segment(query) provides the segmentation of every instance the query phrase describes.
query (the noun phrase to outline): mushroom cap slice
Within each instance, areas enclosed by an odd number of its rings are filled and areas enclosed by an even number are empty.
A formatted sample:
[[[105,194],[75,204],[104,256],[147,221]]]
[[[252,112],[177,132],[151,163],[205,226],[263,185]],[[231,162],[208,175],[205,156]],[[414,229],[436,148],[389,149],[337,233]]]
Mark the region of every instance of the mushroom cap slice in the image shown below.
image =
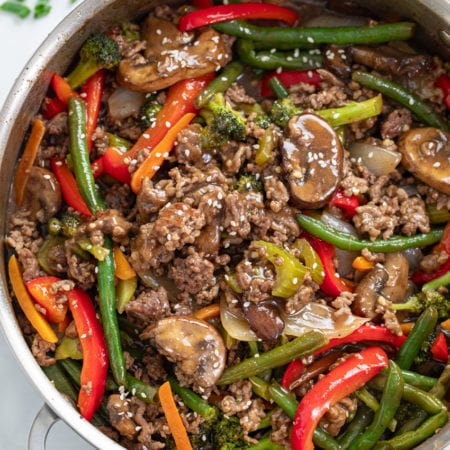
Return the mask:
[[[398,148],[402,155],[402,165],[417,178],[437,190],[447,195],[450,195],[450,133],[444,131],[433,127],[411,129],[399,139]]]
[[[42,223],[46,223],[51,218],[60,210],[62,203],[62,195],[60,185],[53,172],[41,167],[36,166],[32,166],[29,171],[23,203],[23,207],[32,212],[30,217]]]
[[[160,320],[154,325],[149,326],[140,336],[144,339],[150,338],[159,351],[171,361],[176,364],[176,370],[193,381],[196,385],[206,388],[214,385],[221,375],[225,367],[226,361],[226,349],[222,337],[214,326],[205,321],[189,316],[170,316]]]
[[[137,54],[122,60],[118,67],[117,80],[120,85],[128,89],[143,92],[152,92],[164,89],[183,79],[199,77],[216,71],[228,63],[231,58],[231,45],[217,32],[211,28],[202,29],[198,34],[180,32],[172,22],[150,16],[144,29],[144,38],[147,43],[145,54]]]
[[[282,163],[291,196],[291,201],[301,208],[316,208],[324,206],[330,199],[338,186],[342,177],[344,150],[339,138],[334,130],[326,120],[315,114],[307,113],[294,116],[289,120],[286,130],[286,138],[282,143]]]

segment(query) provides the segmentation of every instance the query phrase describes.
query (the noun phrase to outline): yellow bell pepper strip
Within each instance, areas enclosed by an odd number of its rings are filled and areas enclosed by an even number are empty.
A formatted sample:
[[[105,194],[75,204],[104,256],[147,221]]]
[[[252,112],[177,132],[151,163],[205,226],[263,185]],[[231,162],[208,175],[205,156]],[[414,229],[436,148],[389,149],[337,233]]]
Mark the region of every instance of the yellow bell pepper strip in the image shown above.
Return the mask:
[[[194,119],[196,113],[188,113],[180,118],[180,120],[173,125],[164,137],[151,151],[151,152],[147,158],[138,168],[133,174],[131,180],[131,187],[134,193],[138,193],[141,187],[143,178],[152,178],[159,169],[161,165],[164,161],[167,155],[173,148],[175,142],[180,131]]]
[[[66,359],[68,358],[76,360],[83,360],[83,354],[82,352],[79,338],[73,338],[66,336],[64,336],[59,344],[56,349],[55,354],[55,359],[58,360]]]
[[[81,385],[78,397],[78,406],[82,415],[86,420],[90,421],[101,403],[104,395],[108,368],[108,357],[106,345],[102,327],[97,317],[94,305],[88,294],[80,288],[75,288],[67,292],[69,307],[73,317],[81,345],[83,357],[83,363],[80,378]]]
[[[30,169],[34,163],[43,137],[45,133],[45,124],[39,119],[35,119],[33,123],[30,135],[28,139],[23,153],[18,166],[14,180],[13,190],[14,190],[15,201],[18,207],[22,206],[24,194],[28,179]]]
[[[27,289],[35,301],[37,303],[46,310],[45,317],[51,322],[56,323],[60,323],[64,321],[67,313],[68,307],[67,303],[58,301],[58,294],[51,288],[55,283],[61,281],[60,278],[53,276],[42,276],[33,279],[25,283]]]
[[[287,298],[293,295],[298,290],[302,283],[304,276],[310,271],[299,260],[281,246],[265,241],[253,241],[251,245],[261,247],[264,251],[264,258],[271,262],[274,266],[276,273],[276,277],[271,294],[278,297]]]
[[[298,14],[291,9],[273,4],[254,2],[248,2],[237,4],[228,4],[212,6],[197,10],[191,11],[181,17],[178,26],[179,30],[183,32],[220,22],[241,19],[260,19],[281,20],[290,26],[294,26],[298,22],[299,18]]]
[[[126,306],[131,300],[136,292],[138,280],[137,276],[127,279],[119,279],[116,288],[116,297],[117,295],[116,304],[117,313],[122,314],[125,310]]]
[[[27,290],[23,281],[19,263],[15,255],[12,255],[9,260],[8,265],[8,272],[9,278],[13,291],[20,306],[25,315],[31,324],[41,337],[43,339],[48,342],[53,343],[58,342],[58,337],[49,323],[40,312],[38,312],[32,299]]]
[[[126,257],[122,251],[119,246],[114,246],[113,251],[115,267],[115,276],[121,280],[127,280],[136,277],[136,273],[128,261]]]
[[[167,381],[161,385],[158,390],[158,394],[161,406],[163,410],[176,445],[177,450],[192,450],[192,446],[189,439],[186,429],[176,406],[171,387],[170,382]]]
[[[314,432],[323,415],[337,402],[363,386],[383,369],[388,366],[388,357],[382,347],[367,347],[359,353],[355,353],[334,368],[314,385],[301,400],[295,415],[291,438],[293,450],[314,450],[313,438]]]

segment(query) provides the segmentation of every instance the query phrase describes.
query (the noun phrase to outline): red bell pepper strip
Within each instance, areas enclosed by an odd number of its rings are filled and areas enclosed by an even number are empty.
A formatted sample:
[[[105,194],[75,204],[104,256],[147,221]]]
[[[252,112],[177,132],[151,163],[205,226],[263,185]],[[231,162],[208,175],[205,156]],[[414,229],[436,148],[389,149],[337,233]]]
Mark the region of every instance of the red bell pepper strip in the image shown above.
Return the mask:
[[[50,322],[57,323],[65,322],[64,321],[66,317],[68,308],[67,303],[58,301],[58,294],[52,288],[53,284],[61,280],[60,278],[52,276],[41,276],[26,282],[27,289],[32,297],[45,311],[44,315]]]
[[[72,89],[67,80],[58,74],[54,73],[51,80],[51,85],[58,99],[66,106],[71,97],[77,97],[78,93]]]
[[[304,83],[314,85],[317,89],[322,81],[322,78],[316,70],[286,70],[279,73],[275,71],[269,73],[262,78],[260,92],[262,97],[275,97],[275,94],[269,84],[270,78],[276,77],[282,84],[286,88],[299,83]]]
[[[352,292],[352,288],[342,279],[337,276],[333,260],[334,256],[335,250],[333,245],[307,233],[301,235],[309,242],[320,258],[325,273],[323,281],[319,288],[329,296],[336,297],[343,292]]]
[[[330,201],[330,204],[343,210],[346,217],[351,218],[356,214],[356,208],[360,205],[359,198],[355,195],[348,196],[344,195],[344,190],[340,188],[335,191]]]
[[[125,152],[121,152],[117,149],[113,147],[108,148],[104,155],[104,164],[105,172],[123,183],[130,183],[131,177],[128,166],[131,161],[136,158],[139,152],[144,149],[151,150],[160,142],[167,133],[171,126],[178,122],[181,117],[188,113],[198,112],[194,104],[194,100],[197,96],[207,85],[215,77],[213,73],[196,78],[183,80],[175,84],[169,88],[167,98],[163,107],[159,112],[153,125],[148,128],[131,148]]]
[[[331,349],[347,343],[353,343],[366,341],[369,342],[381,342],[390,344],[398,350],[406,339],[406,336],[402,335],[400,336],[396,335],[384,326],[370,324],[361,326],[346,336],[337,338],[332,338],[327,345],[313,352],[315,357]],[[299,360],[295,360],[288,365],[283,375],[281,384],[285,389],[289,390],[291,385],[302,373],[305,365]]]
[[[447,108],[450,109],[450,77],[446,74],[442,74],[436,79],[435,86],[439,88],[443,91],[443,101]]]
[[[446,338],[444,333],[440,332],[432,344],[430,349],[433,359],[440,362],[447,363],[449,356],[449,351]]]
[[[64,200],[70,206],[77,211],[88,217],[93,216],[81,195],[74,176],[63,159],[53,158],[51,161],[52,170],[60,185]]]
[[[388,355],[379,347],[368,347],[360,352],[351,355],[322,378],[309,390],[299,403],[294,419],[291,437],[292,450],[314,450],[313,437],[314,431],[323,416],[334,404],[363,386],[383,369],[388,366]]]
[[[56,97],[46,97],[43,102],[41,110],[42,114],[45,119],[50,120],[58,114],[66,110],[66,105],[60,100]]]
[[[80,378],[80,389],[78,399],[78,406],[82,415],[86,420],[90,421],[101,403],[104,395],[108,368],[108,361],[107,350],[102,327],[97,317],[94,305],[88,294],[80,288],[75,288],[67,292],[69,307],[73,317],[81,345],[83,357],[83,363]]]
[[[101,157],[100,157],[91,163],[91,168],[94,178],[96,178],[100,176],[104,173],[104,159],[102,155]]]
[[[447,261],[443,265],[433,272],[429,273],[424,272],[420,271],[414,273],[411,277],[411,279],[415,284],[420,285],[427,283],[446,274],[450,269],[450,222],[448,222],[444,230],[444,232],[440,242],[433,248],[433,252],[446,252],[449,257]]]
[[[83,83],[81,90],[81,97],[85,100],[86,106],[86,138],[89,151],[92,147],[92,137],[97,125],[102,99],[104,82],[106,74],[105,70],[100,70]]]
[[[266,3],[250,2],[246,3],[221,5],[213,6],[189,12],[181,17],[178,26],[179,30],[183,32],[204,26],[210,25],[215,23],[239,19],[263,19],[280,20],[293,27],[298,22],[299,18],[298,14],[291,9],[276,5]]]

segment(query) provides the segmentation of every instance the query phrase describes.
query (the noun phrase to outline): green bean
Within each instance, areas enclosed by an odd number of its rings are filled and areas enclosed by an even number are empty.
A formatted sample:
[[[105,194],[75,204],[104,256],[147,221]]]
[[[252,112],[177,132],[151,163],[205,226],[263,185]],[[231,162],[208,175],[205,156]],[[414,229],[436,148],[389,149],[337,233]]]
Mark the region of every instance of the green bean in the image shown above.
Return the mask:
[[[400,369],[394,361],[390,360],[389,363],[388,373],[379,406],[376,412],[373,420],[364,433],[359,436],[350,446],[350,450],[363,449],[371,449],[376,443],[385,431],[390,421],[393,419],[402,399],[404,383]]]
[[[309,216],[297,213],[296,218],[301,227],[306,231],[315,236],[323,240],[332,244],[336,247],[344,250],[355,251],[359,251],[366,248],[371,251],[378,252],[392,252],[401,251],[408,248],[427,246],[439,242],[443,234],[443,228],[438,228],[426,233],[413,236],[399,236],[381,240],[362,240],[352,235],[337,230],[325,224],[319,219]]]
[[[72,400],[76,405],[78,397],[78,393],[72,384],[64,371],[61,367],[60,363],[56,363],[49,366],[43,366],[42,368],[47,377],[54,385],[58,391],[66,396]]]
[[[294,418],[298,406],[298,402],[294,396],[288,392],[276,382],[272,382],[268,387],[268,391],[270,394],[272,400],[292,419]],[[314,432],[313,441],[317,446],[326,450],[339,450],[340,447],[336,440],[325,431],[319,427],[317,427]]]
[[[270,87],[275,94],[278,99],[285,98],[289,96],[289,92],[279,79],[275,76],[272,76],[268,82],[268,83]]]
[[[450,284],[450,270],[443,275],[432,280],[426,283],[422,286],[422,290],[425,291],[429,291],[436,290],[442,286],[446,286]]]
[[[99,298],[100,314],[107,344],[110,366],[112,373],[117,384],[126,386],[126,365],[121,340],[116,309],[116,295],[114,281],[114,275],[115,269],[112,244],[111,238],[105,236],[104,246],[110,251],[107,257],[102,261],[98,261],[98,270],[97,279]]]
[[[169,381],[173,392],[179,395],[184,404],[193,411],[197,413],[207,420],[212,420],[218,416],[218,409],[212,406],[201,397],[190,389],[185,387],[182,387],[176,379],[172,377],[169,377]]]
[[[196,108],[199,109],[206,105],[216,93],[223,92],[232,85],[235,80],[242,74],[243,68],[242,64],[237,61],[233,61],[227,65],[217,77],[212,80],[204,90],[200,92],[194,101]]]
[[[286,343],[259,355],[251,357],[234,366],[229,367],[225,369],[217,383],[219,385],[226,385],[259,373],[269,369],[282,366],[294,360],[313,353],[317,349],[328,343],[328,338],[322,333],[318,331],[311,331]]]
[[[68,107],[68,117],[70,145],[70,152],[73,162],[75,176],[79,190],[89,209],[94,215],[105,209],[106,205],[99,195],[95,184],[95,180],[91,168],[86,137],[86,110],[85,103],[81,98],[73,97],[69,100]]]
[[[426,391],[430,391],[436,384],[438,380],[433,377],[423,375],[416,372],[411,371],[407,370],[402,370],[403,380],[407,383],[414,386]]]
[[[215,24],[212,26],[220,32],[250,40],[257,41],[261,44],[267,44],[267,48],[274,48],[293,49],[306,46],[308,48],[312,44],[357,44],[380,43],[401,40],[406,40],[412,37],[414,30],[414,24],[410,22],[403,22],[365,26],[351,27],[262,27],[250,24],[243,21],[229,21]]]
[[[431,332],[433,331],[437,323],[438,317],[437,310],[433,307],[428,307],[422,312],[408,336],[400,348],[397,353],[396,360],[401,369],[409,369],[414,361],[421,348],[423,343]]]
[[[323,58],[320,52],[315,50],[302,51],[296,50],[284,52],[280,51],[264,50],[256,52],[252,41],[243,39],[239,39],[236,47],[239,59],[244,63],[252,67],[268,70],[274,70],[280,68],[295,70],[300,69],[310,69],[322,67]]]
[[[358,71],[352,72],[352,79],[362,85],[379,92],[391,98],[410,110],[424,123],[430,126],[450,131],[450,124],[445,120],[443,116],[436,112],[431,105],[426,102],[416,95],[410,92],[398,84],[374,74]]]
[[[433,395],[414,386],[405,383],[403,390],[402,399],[418,406],[430,414],[436,414],[442,410],[443,404],[440,400]],[[370,381],[369,386],[380,391],[383,390],[386,380],[386,375],[379,375]]]
[[[338,436],[337,440],[342,450],[346,450],[355,439],[364,431],[371,421],[373,416],[373,412],[370,408],[363,404],[359,405],[355,416],[351,422],[347,427],[343,433]]]
[[[443,399],[447,392],[450,387],[450,360],[446,365],[444,369],[441,373],[435,385],[431,388],[430,393],[439,399]]]
[[[143,381],[136,378],[132,375],[126,371],[125,376],[125,384],[130,393],[135,396],[148,403],[153,403],[153,401],[157,392],[157,389]]]
[[[385,441],[380,441],[374,448],[377,450],[407,450],[412,448],[424,441],[433,435],[436,431],[438,429],[446,424],[448,420],[448,415],[446,410],[442,409],[439,413],[435,414],[427,419],[415,430],[410,431],[394,437],[392,439]]]

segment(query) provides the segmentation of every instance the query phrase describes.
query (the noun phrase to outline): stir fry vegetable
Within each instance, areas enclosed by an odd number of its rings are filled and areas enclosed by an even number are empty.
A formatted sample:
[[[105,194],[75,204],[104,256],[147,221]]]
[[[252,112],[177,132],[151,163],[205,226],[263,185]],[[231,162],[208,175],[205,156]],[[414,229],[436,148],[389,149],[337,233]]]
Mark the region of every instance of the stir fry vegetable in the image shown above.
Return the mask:
[[[336,12],[325,9],[318,12],[311,4],[221,3],[197,0],[179,7],[159,6],[146,17],[89,37],[65,73],[52,73],[50,86],[24,146],[13,185],[14,201],[5,242],[11,252],[8,267],[13,303],[30,350],[56,387],[70,398],[83,416],[126,448],[209,449],[307,449],[412,448],[424,442],[448,422],[450,245],[448,160],[449,152],[446,63],[437,55],[425,54],[413,43],[414,23],[375,21],[358,10],[358,19],[347,17],[349,26],[311,26],[311,21]]]

